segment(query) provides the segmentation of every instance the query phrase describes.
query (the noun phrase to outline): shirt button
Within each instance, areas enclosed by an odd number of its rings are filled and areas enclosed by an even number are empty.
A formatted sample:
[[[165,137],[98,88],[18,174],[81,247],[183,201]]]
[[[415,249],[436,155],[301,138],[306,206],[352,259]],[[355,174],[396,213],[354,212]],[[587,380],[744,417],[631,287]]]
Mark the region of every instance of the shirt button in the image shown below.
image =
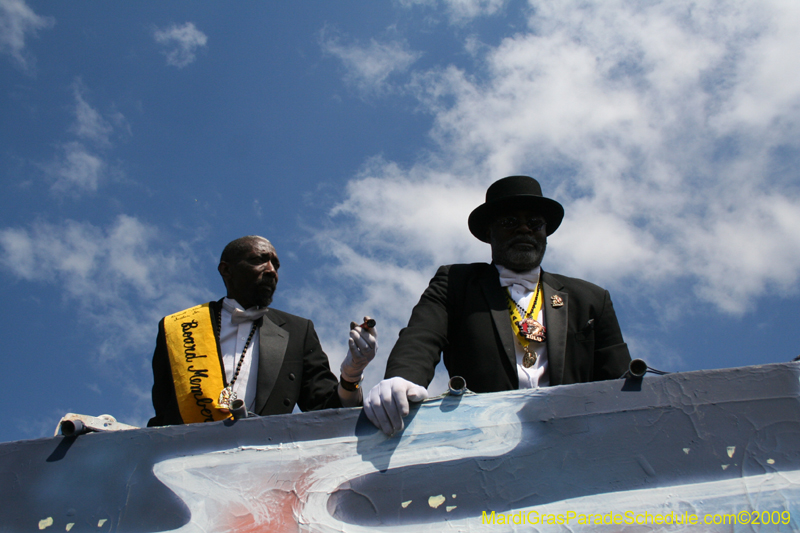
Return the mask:
[[[295,379],[295,375],[293,373],[289,373],[288,376],[288,377],[290,381],[294,381]]]
[[[289,398],[285,398],[283,404],[288,407],[289,406],[291,405],[291,400]]]

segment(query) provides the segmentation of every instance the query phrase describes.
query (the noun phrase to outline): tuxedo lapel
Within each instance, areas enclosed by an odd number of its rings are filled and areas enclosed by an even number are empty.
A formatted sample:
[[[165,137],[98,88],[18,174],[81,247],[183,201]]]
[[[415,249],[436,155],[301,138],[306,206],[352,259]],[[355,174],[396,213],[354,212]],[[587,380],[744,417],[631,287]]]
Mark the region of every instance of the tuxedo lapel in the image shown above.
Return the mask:
[[[563,285],[554,278],[542,271],[543,298],[544,296],[543,307],[546,329],[546,340],[550,385],[558,385],[562,383],[565,364],[566,351],[569,301],[567,292],[562,292]],[[564,305],[557,307],[553,306],[552,296],[559,296]]]
[[[273,320],[281,321],[273,314],[269,312],[264,315],[262,326],[259,331],[259,354],[257,388],[255,407],[256,415],[261,413],[273,389],[282,365],[289,339],[289,333],[280,327]]]
[[[502,343],[503,348],[512,368],[516,369],[516,356],[514,340],[514,335],[511,324],[505,293],[499,283],[499,275],[495,266],[492,263],[490,271],[487,268],[487,273],[480,278],[480,283],[485,297],[488,303],[491,316]],[[516,388],[518,385],[518,377],[515,371],[511,379]]]

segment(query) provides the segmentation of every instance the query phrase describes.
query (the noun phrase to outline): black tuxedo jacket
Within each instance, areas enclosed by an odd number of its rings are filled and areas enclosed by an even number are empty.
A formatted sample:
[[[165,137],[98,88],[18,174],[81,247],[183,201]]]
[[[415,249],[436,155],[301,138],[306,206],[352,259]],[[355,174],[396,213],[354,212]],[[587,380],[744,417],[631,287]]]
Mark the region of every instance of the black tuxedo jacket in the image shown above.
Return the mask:
[[[268,310],[259,329],[259,356],[255,413],[259,415],[290,414],[296,404],[304,411],[341,407],[338,391],[338,381],[330,369],[327,356],[322,349],[312,322],[306,319],[273,309]],[[163,318],[159,324],[159,330],[153,360],[154,383],[152,393],[155,416],[148,422],[148,426],[159,426],[183,423],[179,412],[165,339]],[[212,322],[218,340],[219,336],[217,317],[221,311],[221,301],[210,303],[213,317]]]
[[[408,326],[402,330],[387,363],[386,378],[399,376],[427,388],[433,377],[441,352],[450,376],[463,376],[470,391],[489,392],[515,389],[519,387],[513,333],[508,312],[505,290],[499,285],[499,275],[495,265],[477,263],[441,266],[413,310]],[[586,281],[543,272],[542,277],[550,385],[557,385],[619,378],[628,368],[630,357],[627,346],[624,342],[608,291]],[[552,296],[559,296],[564,305],[554,307]]]

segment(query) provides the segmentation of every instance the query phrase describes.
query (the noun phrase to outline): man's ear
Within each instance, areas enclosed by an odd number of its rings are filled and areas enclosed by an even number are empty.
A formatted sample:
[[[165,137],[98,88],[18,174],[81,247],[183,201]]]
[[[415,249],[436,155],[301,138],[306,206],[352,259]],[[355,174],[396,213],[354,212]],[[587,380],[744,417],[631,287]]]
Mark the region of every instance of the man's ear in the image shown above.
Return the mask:
[[[230,266],[225,262],[220,262],[218,266],[218,271],[223,279],[225,285],[227,288],[227,282],[231,274],[230,270]]]

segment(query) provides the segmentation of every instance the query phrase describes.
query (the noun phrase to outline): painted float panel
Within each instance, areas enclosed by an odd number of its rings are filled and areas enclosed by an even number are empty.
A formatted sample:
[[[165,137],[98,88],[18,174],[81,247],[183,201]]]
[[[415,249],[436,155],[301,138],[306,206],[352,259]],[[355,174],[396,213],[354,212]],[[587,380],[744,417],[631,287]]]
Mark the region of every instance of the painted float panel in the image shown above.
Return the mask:
[[[269,532],[464,531],[597,531],[601,524],[608,531],[800,531],[800,431],[800,365],[789,363],[565,386],[544,389],[433,399],[414,409],[402,434],[389,438],[374,428],[357,408],[213,423],[14,442],[0,445],[0,531]],[[654,524],[657,517],[672,524]],[[752,524],[753,520],[779,523]]]

